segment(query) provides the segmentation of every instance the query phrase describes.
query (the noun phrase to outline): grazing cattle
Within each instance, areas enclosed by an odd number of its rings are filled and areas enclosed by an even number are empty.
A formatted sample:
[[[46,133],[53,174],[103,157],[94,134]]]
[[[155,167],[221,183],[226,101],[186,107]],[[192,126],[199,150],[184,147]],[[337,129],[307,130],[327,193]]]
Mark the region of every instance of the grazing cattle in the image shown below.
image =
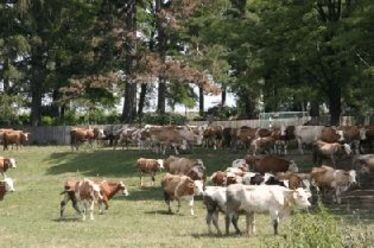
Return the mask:
[[[7,131],[3,133],[3,150],[8,150],[8,146],[10,145],[16,145],[16,148],[19,149],[19,147],[25,144],[28,140],[30,133],[21,131],[22,130],[14,130],[10,131]],[[12,147],[13,150],[13,146]]]
[[[256,137],[259,138],[270,137],[272,135],[272,131],[268,129],[264,128],[261,128],[257,129],[256,133]]]
[[[80,181],[67,181],[64,186],[65,190],[61,194],[65,195],[64,199],[59,206],[61,206],[60,213],[62,218],[63,216],[64,207],[70,198],[73,202],[73,206],[77,212],[82,214],[82,220],[84,221],[86,218],[86,212],[89,212],[90,218],[92,220],[94,220],[93,212],[95,203],[103,200],[103,195],[102,197],[100,186],[96,183],[88,179],[84,179]],[[83,209],[80,209],[79,205],[82,205]]]
[[[194,215],[193,205],[194,203],[194,195],[201,195],[203,191],[203,182],[199,180],[193,181],[190,177],[186,176],[174,175],[167,173],[161,181],[161,185],[164,191],[164,200],[168,206],[168,210],[170,214],[172,212],[170,204],[172,200],[177,200],[178,204],[177,212],[179,212],[181,204],[181,199],[186,199],[189,203],[191,215]]]
[[[91,147],[93,142],[95,140],[96,140],[104,138],[104,132],[103,130],[96,127],[92,129],[90,128],[78,128],[76,127],[71,129],[70,133],[71,145],[71,149],[74,150],[78,150],[80,145],[87,140]]]
[[[246,161],[252,171],[262,173],[260,174],[265,174],[266,172],[275,174],[278,172],[285,172],[287,171],[298,172],[298,170],[297,166],[293,160],[287,160],[283,158],[272,155],[259,155],[261,156],[246,155],[245,158]]]
[[[222,233],[219,227],[218,222],[219,212],[225,213],[226,207],[226,188],[224,187],[213,186],[209,186],[207,187],[206,187],[203,193],[203,202],[206,207],[207,211],[206,222],[207,222],[208,228],[210,234],[212,233],[211,226],[212,220],[218,234],[221,235]]]
[[[295,135],[298,145],[298,147],[300,154],[304,154],[303,147],[303,145],[311,145],[320,137],[321,133],[324,128],[324,126],[296,126],[295,129]]]
[[[338,130],[334,128],[330,127],[324,127],[321,131],[319,138],[321,140],[328,143],[333,143],[340,142],[344,141],[344,137],[343,132],[342,130]]]
[[[358,154],[360,153],[359,149],[361,138],[363,141],[366,137],[365,136],[365,132],[359,128],[355,126],[342,126],[338,128],[338,130],[343,132],[343,134],[344,142],[350,145],[357,155]]]
[[[12,179],[9,177],[7,177],[3,179],[5,180],[0,181],[0,201],[2,201],[3,200],[6,193],[9,192],[13,192],[15,191],[14,187],[14,183]]]
[[[120,183],[104,180],[98,181],[93,182],[99,186],[102,197],[98,199],[100,213],[103,214],[103,207],[105,207],[106,211],[109,207],[108,201],[114,196],[119,193],[123,195],[128,196],[129,194],[126,185],[121,181]],[[71,200],[73,208],[75,209],[77,213],[81,214],[81,210],[79,208],[75,190],[77,184],[81,182],[78,180],[67,180],[64,185],[64,191],[60,194],[64,194],[64,198],[60,204],[60,218],[63,218],[65,208],[67,203]]]
[[[333,200],[339,204],[341,203],[341,194],[348,190],[351,185],[356,183],[356,171],[354,170],[347,171],[338,169],[338,170],[328,166],[323,166],[319,167],[313,167],[311,171],[311,176],[313,185],[317,186],[318,189],[322,190],[322,194],[325,195],[326,191],[331,190],[333,191]]]
[[[372,177],[374,174],[374,154],[367,154],[363,155],[360,155],[356,156],[353,160],[353,166],[354,168],[357,172],[357,180],[361,186],[366,183],[372,183]]]
[[[237,159],[232,162],[232,166],[230,167],[236,168],[241,167],[243,166],[248,168],[248,165],[246,161],[244,160],[246,159]]]
[[[222,134],[222,147],[232,148],[232,137],[231,133],[234,132],[235,128],[227,127],[223,129]]]
[[[6,177],[5,172],[10,168],[16,168],[16,162],[14,158],[10,158],[0,157],[0,172],[4,178]]]
[[[154,184],[155,180],[155,176],[158,170],[164,169],[163,164],[163,160],[161,159],[153,159],[139,158],[136,163],[136,167],[137,166],[140,178],[140,187],[144,186],[143,185],[143,174],[149,174],[151,175],[152,183],[152,187]]]
[[[223,127],[221,126],[209,126],[204,130],[203,135],[205,144],[203,145],[206,147],[213,147],[214,150],[218,149],[216,148],[218,147],[222,147],[223,137]]]
[[[288,188],[291,189],[296,189],[301,187],[306,189],[310,191],[310,181],[309,183],[310,176],[308,175],[303,175],[299,173],[289,172],[280,172],[276,174],[276,178],[281,181],[284,180],[282,181],[286,180],[288,183]]]
[[[275,235],[278,234],[278,226],[280,219],[289,215],[293,205],[299,208],[307,208],[311,205],[308,199],[311,195],[310,193],[305,191],[302,187],[295,190],[291,190],[281,186],[275,185],[263,185],[257,186],[237,184],[229,185],[226,192],[226,233],[228,236],[229,232],[230,222],[233,222],[236,231],[239,235],[240,231],[238,227],[237,222],[239,211],[244,211],[246,214],[246,230],[248,235],[255,234],[255,229],[254,222],[255,224],[254,213],[258,213],[269,212],[271,216]]]
[[[205,173],[206,169],[201,159],[192,159],[181,157],[170,156],[165,160],[164,161],[164,166],[165,170],[171,174],[178,175],[185,175],[189,176],[195,180],[205,180]]]
[[[11,129],[0,129],[0,144],[3,144],[3,137],[5,132],[14,131],[16,130],[9,128]]]
[[[313,162],[319,164],[317,165],[322,165],[323,158],[329,158],[331,161],[333,166],[336,168],[336,156],[340,156],[344,154],[348,156],[350,156],[352,152],[350,146],[347,144],[333,143],[329,143],[319,140],[315,142],[313,152]]]
[[[212,185],[219,186],[226,186],[227,182],[227,179],[226,172],[221,171],[217,171],[212,174],[212,176],[208,179],[214,184]]]

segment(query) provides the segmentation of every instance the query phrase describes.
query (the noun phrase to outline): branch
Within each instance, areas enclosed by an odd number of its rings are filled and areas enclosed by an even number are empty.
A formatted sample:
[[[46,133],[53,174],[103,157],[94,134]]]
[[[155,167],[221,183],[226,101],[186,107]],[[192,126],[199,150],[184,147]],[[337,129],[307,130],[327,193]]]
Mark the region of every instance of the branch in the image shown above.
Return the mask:
[[[317,4],[317,10],[320,15],[321,18],[323,22],[327,22],[327,18],[325,12],[324,12],[322,4],[319,2]]]

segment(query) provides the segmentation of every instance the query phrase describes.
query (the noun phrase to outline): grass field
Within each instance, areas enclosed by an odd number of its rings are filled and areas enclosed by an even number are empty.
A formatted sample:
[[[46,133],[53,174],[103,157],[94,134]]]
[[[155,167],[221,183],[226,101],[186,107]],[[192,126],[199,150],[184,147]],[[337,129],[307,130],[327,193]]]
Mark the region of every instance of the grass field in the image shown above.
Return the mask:
[[[50,147],[27,147],[20,151],[1,152],[1,156],[10,156],[16,158],[18,167],[6,173],[15,180],[16,192],[6,195],[5,200],[0,202],[0,247],[151,247],[266,247],[266,240],[274,239],[270,222],[270,217],[266,215],[258,215],[256,222],[257,228],[257,236],[249,238],[236,236],[224,237],[208,236],[205,221],[205,211],[200,199],[195,204],[196,216],[190,216],[187,204],[183,204],[180,214],[171,215],[167,214],[160,186],[161,173],[157,177],[156,187],[138,188],[139,179],[135,167],[135,160],[141,156],[153,158],[158,156],[150,152],[144,151],[113,151],[109,149],[90,151],[71,152],[69,147]],[[110,210],[104,215],[98,215],[95,208],[95,220],[83,222],[78,219],[70,204],[66,209],[66,220],[59,221],[59,204],[63,196],[59,195],[63,188],[63,183],[66,179],[76,177],[80,178],[97,176],[117,180],[123,180],[128,187],[130,195],[126,197],[117,197],[110,202]],[[199,150],[185,156],[202,158],[210,174],[215,170],[224,168],[230,165],[232,160],[236,158],[241,158],[243,154],[234,154],[227,151]],[[280,224],[280,233],[288,225],[289,219]],[[310,167],[310,162],[303,163],[300,157],[298,163]],[[240,226],[244,230],[244,218],[240,218]],[[352,221],[347,220],[344,224],[355,225]],[[146,184],[150,184],[150,177],[145,177]],[[367,226],[374,228],[373,222],[369,221]],[[220,223],[223,230],[223,219],[221,215]],[[283,239],[280,234],[277,239]]]

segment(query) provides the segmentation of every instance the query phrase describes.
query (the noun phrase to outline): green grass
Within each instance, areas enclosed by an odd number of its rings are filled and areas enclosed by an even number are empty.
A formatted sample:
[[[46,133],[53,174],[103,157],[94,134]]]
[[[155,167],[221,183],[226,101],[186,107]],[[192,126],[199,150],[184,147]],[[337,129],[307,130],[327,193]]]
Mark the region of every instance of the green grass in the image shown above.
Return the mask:
[[[250,238],[233,236],[225,237],[207,236],[207,227],[205,223],[205,211],[200,199],[195,203],[196,217],[190,216],[187,204],[183,204],[180,214],[171,215],[167,214],[160,187],[160,179],[163,173],[157,175],[157,181],[155,187],[138,188],[139,180],[135,167],[135,160],[141,156],[152,158],[159,156],[147,151],[113,151],[109,149],[90,151],[71,152],[69,147],[55,147],[27,147],[19,151],[2,152],[1,156],[10,156],[16,158],[18,167],[6,173],[15,180],[16,192],[6,195],[5,200],[0,202],[0,247],[150,247],[266,247],[266,240],[274,240],[269,215],[257,215],[257,236]],[[97,177],[96,176],[117,180],[123,180],[129,188],[130,196],[126,197],[117,197],[110,202],[110,210],[104,215],[98,215],[95,208],[95,221],[81,222],[75,214],[70,204],[66,209],[66,220],[59,222],[59,204],[63,196],[59,195],[63,188],[63,182],[69,178]],[[185,156],[202,158],[210,174],[217,169],[222,169],[230,165],[232,160],[236,158],[241,158],[243,154],[234,154],[227,151],[218,151],[199,150]],[[289,219],[280,224],[280,234],[284,231]],[[240,227],[244,230],[244,218],[240,219]],[[150,177],[145,177],[145,183],[150,184]],[[223,216],[220,217],[220,223],[223,230]],[[371,222],[367,225],[373,226]]]

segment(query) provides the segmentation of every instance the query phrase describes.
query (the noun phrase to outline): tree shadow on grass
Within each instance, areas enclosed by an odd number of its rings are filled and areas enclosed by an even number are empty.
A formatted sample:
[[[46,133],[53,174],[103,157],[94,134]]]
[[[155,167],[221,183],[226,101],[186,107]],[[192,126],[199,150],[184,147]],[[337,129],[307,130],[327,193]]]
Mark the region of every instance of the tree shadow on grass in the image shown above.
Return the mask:
[[[66,173],[74,173],[78,171],[81,175],[86,176],[115,177],[134,176],[138,173],[135,165],[136,161],[139,157],[156,158],[156,155],[146,151],[124,151],[102,150],[93,150],[95,151],[81,152],[60,152],[52,153],[48,159],[47,159],[49,163],[54,164],[47,170],[46,174],[50,175],[54,175]]]

